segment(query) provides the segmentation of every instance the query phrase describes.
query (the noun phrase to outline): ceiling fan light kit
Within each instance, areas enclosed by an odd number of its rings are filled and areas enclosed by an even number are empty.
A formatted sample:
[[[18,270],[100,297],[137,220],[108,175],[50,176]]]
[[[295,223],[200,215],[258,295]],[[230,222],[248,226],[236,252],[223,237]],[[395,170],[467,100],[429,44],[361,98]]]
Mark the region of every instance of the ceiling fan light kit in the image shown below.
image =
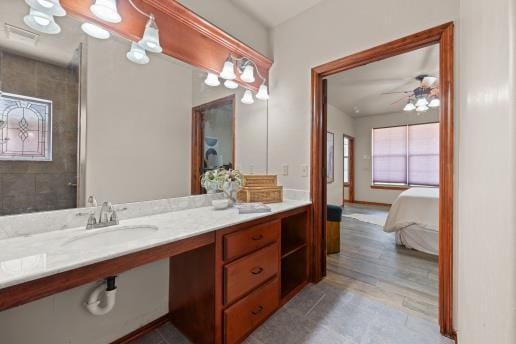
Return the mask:
[[[383,94],[403,93],[405,96],[399,100],[393,103],[394,104],[406,98],[407,102],[402,111],[409,112],[415,111],[419,113],[428,111],[432,108],[436,108],[440,107],[439,90],[438,78],[430,75],[423,74],[416,77],[415,79],[419,82],[419,86],[411,91],[393,92]]]

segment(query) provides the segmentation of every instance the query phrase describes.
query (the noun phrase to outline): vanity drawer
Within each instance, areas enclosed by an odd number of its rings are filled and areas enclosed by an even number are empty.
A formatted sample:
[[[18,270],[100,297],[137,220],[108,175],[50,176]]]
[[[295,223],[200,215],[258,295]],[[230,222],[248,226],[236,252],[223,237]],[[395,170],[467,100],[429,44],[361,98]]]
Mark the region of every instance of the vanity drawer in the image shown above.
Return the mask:
[[[225,287],[225,304],[231,303],[252,290],[278,273],[279,267],[279,246],[277,242],[229,264],[224,267]]]
[[[278,241],[280,236],[280,221],[266,223],[233,233],[224,236],[224,260],[231,260],[242,256],[274,242]]]
[[[251,293],[248,297],[239,301],[234,305],[230,307],[224,312],[225,330],[225,342],[228,344],[239,342],[241,340],[274,312],[279,306],[279,283],[277,278]]]

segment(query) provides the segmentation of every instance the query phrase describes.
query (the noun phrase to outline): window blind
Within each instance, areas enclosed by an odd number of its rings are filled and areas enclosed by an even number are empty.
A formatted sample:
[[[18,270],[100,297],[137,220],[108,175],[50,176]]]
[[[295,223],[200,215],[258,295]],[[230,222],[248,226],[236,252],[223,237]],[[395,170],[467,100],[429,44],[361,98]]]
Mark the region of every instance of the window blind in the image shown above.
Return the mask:
[[[373,130],[373,148],[372,152],[373,174],[373,183],[382,183],[405,184],[407,180],[407,131],[405,126],[403,127],[396,127],[376,129]]]
[[[408,184],[412,185],[439,186],[439,123],[431,123],[433,124],[413,125],[408,127]]]

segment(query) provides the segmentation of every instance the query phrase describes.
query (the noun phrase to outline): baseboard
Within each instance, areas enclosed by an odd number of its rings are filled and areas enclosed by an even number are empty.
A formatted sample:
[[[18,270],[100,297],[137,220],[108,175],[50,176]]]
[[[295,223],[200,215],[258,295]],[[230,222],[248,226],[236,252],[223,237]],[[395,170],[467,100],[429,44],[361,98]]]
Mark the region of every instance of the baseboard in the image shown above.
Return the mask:
[[[381,203],[373,202],[361,201],[355,200],[352,202],[347,202],[353,204],[353,203],[357,204],[368,205],[381,206],[385,206],[389,207],[393,205],[392,204],[386,203]]]
[[[139,328],[123,337],[112,342],[111,344],[127,344],[131,343],[137,339],[158,328],[170,320],[170,314],[167,314],[155,320],[140,328]]]

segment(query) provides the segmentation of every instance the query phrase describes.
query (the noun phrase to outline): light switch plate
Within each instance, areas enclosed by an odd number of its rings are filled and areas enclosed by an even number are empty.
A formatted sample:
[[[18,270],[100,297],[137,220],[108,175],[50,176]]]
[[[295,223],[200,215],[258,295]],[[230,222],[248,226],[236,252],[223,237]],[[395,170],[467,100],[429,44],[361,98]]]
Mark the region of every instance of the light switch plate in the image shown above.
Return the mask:
[[[282,175],[284,176],[288,176],[289,170],[289,165],[287,164],[283,164],[282,167]]]
[[[308,165],[304,164],[302,165],[301,166],[301,176],[304,177],[308,177]]]
[[[254,173],[254,169],[255,167],[252,163],[249,167],[250,173],[252,176]]]

